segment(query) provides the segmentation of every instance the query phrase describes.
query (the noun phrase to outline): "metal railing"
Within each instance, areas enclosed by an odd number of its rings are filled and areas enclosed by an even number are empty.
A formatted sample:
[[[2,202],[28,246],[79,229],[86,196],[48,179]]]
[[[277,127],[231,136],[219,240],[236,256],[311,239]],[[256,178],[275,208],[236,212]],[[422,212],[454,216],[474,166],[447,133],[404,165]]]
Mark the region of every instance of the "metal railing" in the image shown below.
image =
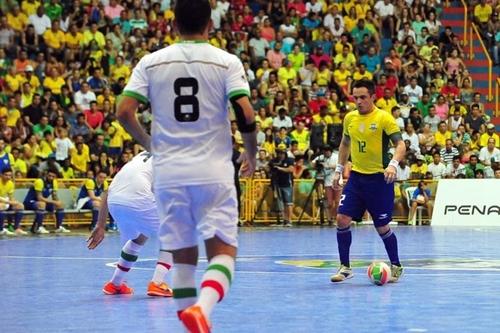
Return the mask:
[[[463,41],[463,45],[466,46],[468,42],[468,25],[469,27],[468,20],[469,20],[468,15],[469,14],[467,5],[465,1],[466,0],[461,0],[464,12],[464,22]],[[446,6],[449,7],[449,1],[447,0],[446,2]],[[472,38],[470,41],[471,41],[472,44]]]
[[[500,98],[499,94],[500,90],[500,78],[497,78],[496,81],[496,93],[495,91],[496,98],[495,109],[495,113],[496,117],[500,117]]]
[[[474,59],[474,49],[473,34],[477,35],[475,36],[479,41],[484,53],[488,63],[488,94],[486,98],[490,103],[493,99],[492,87],[493,85],[493,62],[487,48],[486,47],[475,23],[471,23],[470,35],[469,52],[470,60]]]

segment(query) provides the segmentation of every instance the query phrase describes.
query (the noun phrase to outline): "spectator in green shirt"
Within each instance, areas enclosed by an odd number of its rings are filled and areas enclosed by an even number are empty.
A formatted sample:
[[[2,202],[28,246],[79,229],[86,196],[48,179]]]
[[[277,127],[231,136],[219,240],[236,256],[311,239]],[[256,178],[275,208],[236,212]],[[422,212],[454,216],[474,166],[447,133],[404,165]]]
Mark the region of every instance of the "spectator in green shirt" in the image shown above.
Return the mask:
[[[50,2],[45,4],[45,14],[50,18],[52,22],[61,18],[62,12],[62,7],[59,3],[59,0],[50,0]]]
[[[45,115],[43,115],[40,120],[40,123],[37,124],[33,126],[33,134],[35,134],[40,140],[44,135],[44,133],[48,131],[52,133],[53,133],[54,129],[49,123],[49,118]]]
[[[416,106],[417,108],[420,112],[422,116],[422,118],[424,118],[429,115],[429,109],[433,104],[432,102],[431,104],[430,96],[427,92],[422,95],[422,99],[418,102]]]
[[[476,171],[480,170],[484,173],[484,165],[478,162],[478,156],[476,155],[471,155],[469,161],[469,162],[465,167],[465,173],[467,178],[476,178]]]

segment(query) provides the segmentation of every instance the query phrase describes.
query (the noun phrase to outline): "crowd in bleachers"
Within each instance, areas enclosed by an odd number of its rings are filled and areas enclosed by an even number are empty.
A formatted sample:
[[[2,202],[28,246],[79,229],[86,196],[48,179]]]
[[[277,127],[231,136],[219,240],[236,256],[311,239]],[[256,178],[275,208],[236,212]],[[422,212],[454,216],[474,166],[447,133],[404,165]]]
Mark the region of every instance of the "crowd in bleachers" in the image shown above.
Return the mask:
[[[478,178],[499,176],[499,139],[463,62],[464,53],[460,41],[451,28],[441,25],[443,0],[270,0],[211,0],[213,28],[208,42],[241,57],[251,89],[251,101],[257,115],[260,176],[269,177],[267,162],[276,155],[276,149],[281,146],[298,161],[296,168],[308,170],[311,161],[325,144],[335,147],[339,145],[344,115],[356,108],[350,91],[353,81],[365,78],[376,82],[376,106],[395,116],[409,150],[399,170],[399,179],[454,177]],[[145,55],[178,41],[179,37],[174,28],[173,0],[152,1],[142,0],[47,0],[0,1],[0,164],[13,170],[15,178],[39,178],[48,170],[54,170],[59,178],[93,178],[101,171],[111,177],[140,149],[117,121],[115,115],[115,103],[130,77],[132,68]],[[487,21],[484,14],[476,15],[485,28],[493,29],[498,43],[498,21],[493,13],[499,11],[496,5]],[[142,124],[148,129],[153,118],[148,105],[141,105],[139,116]],[[232,126],[233,136],[238,146],[242,141],[236,127]],[[295,172],[296,177],[310,178],[311,172]]]

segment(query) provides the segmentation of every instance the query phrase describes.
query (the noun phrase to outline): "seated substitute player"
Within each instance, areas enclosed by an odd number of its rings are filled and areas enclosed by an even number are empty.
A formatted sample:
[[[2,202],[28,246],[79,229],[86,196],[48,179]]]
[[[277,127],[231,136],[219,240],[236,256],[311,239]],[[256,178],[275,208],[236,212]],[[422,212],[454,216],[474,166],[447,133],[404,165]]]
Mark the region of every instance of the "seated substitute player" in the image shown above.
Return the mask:
[[[137,155],[120,170],[112,181],[108,191],[102,194],[98,220],[97,225],[88,240],[88,249],[95,249],[104,238],[108,208],[119,227],[123,245],[120,258],[111,280],[104,285],[103,292],[108,295],[125,294],[132,294],[133,290],[123,282],[126,274],[134,265],[143,246],[150,237],[157,234],[160,224],[154,195],[152,191],[152,184],[153,178],[151,156],[147,151]],[[148,286],[147,294],[150,296],[171,297],[173,292],[165,282],[165,276],[172,266],[173,261],[171,252],[161,249],[151,283]]]
[[[31,230],[32,233],[45,234],[49,233],[43,225],[45,211],[54,212],[55,210],[56,224],[56,233],[66,233],[71,232],[63,226],[64,214],[63,204],[57,197],[58,184],[57,180],[58,174],[57,170],[49,169],[46,174],[45,178],[39,178],[34,181],[34,185],[31,186],[24,200],[24,205],[27,210],[35,210],[35,218]]]
[[[104,171],[99,171],[95,178],[87,179],[84,184],[81,188],[78,196],[77,203],[77,209],[88,209],[92,210],[92,222],[89,230],[93,230],[97,222],[99,210],[101,205],[102,199],[102,193],[108,190],[108,183],[106,179],[107,175]]]
[[[375,107],[375,86],[372,81],[362,80],[355,82],[353,86],[353,94],[358,110],[347,114],[344,120],[344,130],[339,152],[338,164],[334,174],[334,186],[339,188],[339,183],[344,167],[350,155],[352,160],[352,170],[348,181],[343,190],[339,205],[337,219],[337,238],[340,261],[341,265],[337,273],[331,277],[331,282],[340,282],[352,277],[353,273],[350,267],[349,252],[352,239],[350,225],[352,220],[360,219],[367,209],[373,219],[374,225],[383,241],[391,263],[391,277],[390,282],[397,282],[403,271],[399,260],[396,236],[388,225],[392,218],[394,198],[394,187],[393,183],[396,178],[398,164],[404,158],[406,149],[400,130],[394,118],[388,113]],[[395,145],[395,152],[391,161],[389,157],[389,140]]]
[[[24,208],[23,204],[17,201],[13,198],[15,187],[14,183],[12,180],[12,170],[10,167],[3,170],[1,175],[0,182],[0,235],[25,235],[28,233],[21,229],[20,224],[24,214],[23,213]],[[4,224],[5,214],[8,211],[14,211],[14,223],[15,233],[12,232],[4,228]]]

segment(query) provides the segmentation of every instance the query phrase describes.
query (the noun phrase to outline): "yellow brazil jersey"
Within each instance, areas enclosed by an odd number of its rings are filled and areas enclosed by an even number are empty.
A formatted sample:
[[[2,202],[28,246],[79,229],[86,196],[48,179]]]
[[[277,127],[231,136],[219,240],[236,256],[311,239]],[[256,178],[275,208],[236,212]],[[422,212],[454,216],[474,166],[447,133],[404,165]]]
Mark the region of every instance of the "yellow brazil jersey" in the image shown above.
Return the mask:
[[[492,137],[487,133],[483,133],[480,137],[480,146],[483,147],[487,146],[488,142],[489,139],[492,138],[495,140],[495,146],[498,148],[500,148],[500,139],[498,135],[499,134],[493,133]]]
[[[32,89],[32,90],[36,91],[40,88],[41,84],[40,81],[36,75],[32,75],[28,81],[28,78],[24,76],[22,76],[21,81],[21,85],[27,82],[29,83]]]
[[[436,144],[437,144],[442,147],[444,147],[447,139],[451,139],[452,138],[452,134],[450,131],[446,131],[444,134],[438,131],[434,133]]]
[[[7,74],[4,79],[7,84],[7,88],[6,86],[8,92],[16,92],[21,87],[22,79],[23,81],[23,76],[19,74],[13,75]]]
[[[40,143],[40,154],[39,156],[43,158],[46,158],[53,153],[56,149],[56,147],[55,140],[54,140],[51,142],[45,141],[47,140],[42,140]]]
[[[289,86],[288,85],[288,80],[293,79],[291,80],[295,80],[297,77],[297,73],[295,69],[293,68],[287,69],[289,68],[283,67],[281,67],[278,71],[278,78],[281,84],[285,87]]]
[[[376,106],[381,109],[392,114],[392,108],[395,106],[397,106],[397,102],[395,98],[391,98],[387,100],[386,99],[382,97],[376,101]]]
[[[70,179],[74,178],[74,173],[73,168],[69,167],[66,169],[63,168],[61,171],[62,177],[64,179]]]
[[[401,132],[398,126],[392,115],[382,110],[375,107],[373,111],[366,115],[362,115],[357,111],[348,112],[344,119],[344,135],[350,137],[351,145],[351,157],[354,171],[364,174],[368,174],[383,173],[390,160],[388,155],[390,140],[390,135]]]
[[[47,45],[48,46],[54,49],[59,49],[64,45],[65,39],[66,38],[64,32],[60,30],[59,30],[55,32],[51,30],[53,29],[49,29],[44,32],[43,36],[44,40]]]
[[[94,179],[87,179],[84,184],[85,188],[89,191],[90,190],[95,190],[95,183]],[[108,183],[106,179],[103,184],[103,190],[106,191],[107,191],[108,187]]]
[[[31,2],[24,0],[21,4],[21,10],[28,16],[29,16],[36,13],[37,8],[41,5],[41,2],[39,1],[35,1]]]
[[[358,81],[362,79],[373,80],[373,74],[370,72],[366,71],[363,74],[358,71],[356,71],[353,75],[353,79],[354,81]]]
[[[105,96],[101,94],[102,95],[98,95],[96,99],[98,105],[101,106],[103,105],[105,100],[108,99],[110,101],[111,105],[114,105],[116,100],[116,97],[113,95]]]
[[[34,181],[34,187],[35,191],[40,192],[42,192],[43,191],[45,186],[44,181],[43,179],[39,178]],[[57,179],[54,179],[53,182],[52,190],[55,191],[59,190],[58,189],[58,184]]]
[[[7,22],[11,28],[17,31],[23,31],[26,25],[29,23],[28,18],[24,13],[20,12],[17,16],[15,16],[11,13],[7,13]]]
[[[118,81],[119,78],[123,77],[125,80],[127,82],[131,74],[131,71],[129,66],[123,65],[119,67],[115,66],[112,66],[111,69],[111,77],[113,81]]]
[[[8,111],[6,107],[0,107],[0,117],[7,117],[8,115]]]
[[[11,180],[9,180],[6,182],[0,181],[0,197],[5,198],[9,198],[13,196],[15,187],[14,184],[15,183]]]
[[[304,151],[309,147],[309,135],[310,137],[309,131],[304,129],[300,134],[297,130],[293,130],[290,134],[291,138],[296,141],[297,141],[299,150]]]
[[[322,71],[318,71],[317,74],[316,81],[319,86],[327,86],[330,82],[331,77],[332,73],[327,67],[326,69]]]
[[[17,123],[17,121],[21,118],[21,114],[19,110],[15,108],[14,109],[10,109],[8,112],[7,125],[9,127],[15,127]]]
[[[43,86],[48,89],[52,91],[52,93],[57,95],[61,94],[61,87],[66,84],[65,80],[61,77],[59,76],[54,79],[51,77],[46,77],[43,82]]]
[[[72,33],[68,32],[65,34],[65,38],[64,40],[69,47],[74,48],[78,47],[82,44],[83,38],[83,34],[79,32],[77,32],[74,36]]]
[[[27,165],[26,161],[20,158],[16,159],[13,164],[11,162],[11,166],[12,168],[15,172],[19,171],[24,177],[27,173]]]
[[[82,151],[82,154],[80,154],[76,151],[74,151],[71,155],[71,163],[75,168],[77,171],[82,172],[86,172],[87,170],[88,163],[90,162],[90,158],[89,155]]]
[[[339,86],[343,87],[347,85],[347,80],[350,75],[351,77],[351,72],[347,70],[343,71],[337,69],[337,70],[334,71],[334,77],[335,81]]]
[[[419,174],[424,175],[427,173],[428,169],[428,165],[424,163],[419,167],[416,163],[414,164],[412,164],[410,168],[410,173],[415,174]]]

